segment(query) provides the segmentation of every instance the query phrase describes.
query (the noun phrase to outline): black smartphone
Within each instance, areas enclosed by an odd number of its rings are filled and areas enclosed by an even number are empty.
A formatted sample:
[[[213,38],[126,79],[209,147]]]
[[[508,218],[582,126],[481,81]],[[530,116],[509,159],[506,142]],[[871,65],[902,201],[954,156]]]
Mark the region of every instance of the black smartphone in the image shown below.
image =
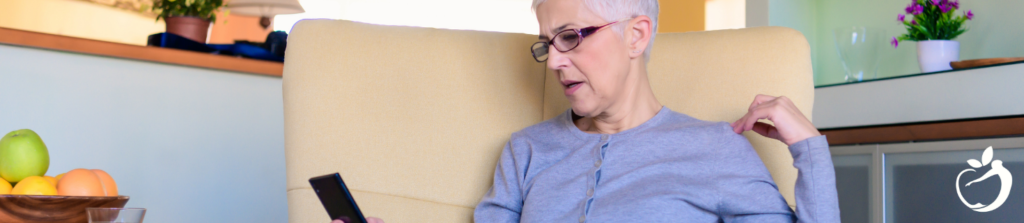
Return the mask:
[[[311,178],[310,177],[309,181],[313,189],[316,193],[331,219],[340,219],[347,223],[365,223],[367,222],[343,181],[339,173],[325,175]]]

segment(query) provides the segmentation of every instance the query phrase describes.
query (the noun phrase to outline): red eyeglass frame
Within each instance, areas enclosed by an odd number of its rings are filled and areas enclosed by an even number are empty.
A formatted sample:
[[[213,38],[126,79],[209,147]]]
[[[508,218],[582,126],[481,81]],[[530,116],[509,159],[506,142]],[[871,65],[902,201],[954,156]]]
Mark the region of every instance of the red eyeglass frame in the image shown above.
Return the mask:
[[[580,45],[584,39],[586,37],[595,33],[603,28],[614,24],[620,22],[628,21],[633,18],[628,18],[630,19],[625,19],[608,23],[603,25],[586,27],[578,29],[567,29],[559,32],[555,34],[551,40],[545,41],[539,41],[531,46],[531,51],[534,57],[538,62],[543,62],[547,60],[540,60],[539,57],[549,54],[546,50],[543,55],[537,55],[536,49],[547,48],[554,46],[555,49],[560,52],[568,52],[574,49]],[[564,51],[558,48],[554,43],[557,37],[566,32],[572,32],[576,33],[579,38],[575,45]],[[545,44],[541,47],[532,47],[538,44]]]

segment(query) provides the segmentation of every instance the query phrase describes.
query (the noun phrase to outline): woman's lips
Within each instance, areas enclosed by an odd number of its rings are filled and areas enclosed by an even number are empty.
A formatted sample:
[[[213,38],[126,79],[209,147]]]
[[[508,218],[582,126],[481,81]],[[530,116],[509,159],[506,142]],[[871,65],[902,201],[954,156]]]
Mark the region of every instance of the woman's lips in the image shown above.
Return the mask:
[[[582,86],[583,82],[576,82],[566,85],[565,84],[565,88],[564,92],[566,96],[570,96],[571,95]]]

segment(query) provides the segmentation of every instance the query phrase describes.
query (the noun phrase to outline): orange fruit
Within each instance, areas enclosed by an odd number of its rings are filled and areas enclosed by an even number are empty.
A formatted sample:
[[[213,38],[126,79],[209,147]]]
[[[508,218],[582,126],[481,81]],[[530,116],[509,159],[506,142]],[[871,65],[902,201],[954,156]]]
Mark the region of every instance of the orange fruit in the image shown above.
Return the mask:
[[[62,173],[57,175],[56,174],[55,179],[58,181],[63,177],[64,173]]]
[[[5,180],[0,180],[0,194],[10,194],[12,189],[12,185],[8,182]]]
[[[51,184],[45,178],[38,176],[30,176],[23,179],[16,184],[11,191],[11,194],[22,195],[57,195],[57,191],[55,187]]]
[[[99,176],[94,172],[87,169],[80,169],[82,168],[72,170],[64,174],[64,175],[58,183],[57,188],[57,194],[64,196],[105,196],[104,188]]]
[[[43,178],[45,178],[50,184],[55,186],[57,183],[57,182],[56,178],[49,176],[43,176]]]
[[[104,189],[106,196],[117,196],[118,194],[116,183],[108,173],[102,170],[98,169],[91,169],[100,179]]]

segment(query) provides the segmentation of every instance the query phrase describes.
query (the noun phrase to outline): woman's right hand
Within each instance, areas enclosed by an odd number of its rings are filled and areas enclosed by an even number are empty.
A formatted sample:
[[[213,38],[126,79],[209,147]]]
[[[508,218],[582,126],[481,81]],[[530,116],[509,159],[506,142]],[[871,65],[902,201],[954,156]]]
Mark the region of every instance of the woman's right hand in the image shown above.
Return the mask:
[[[382,219],[374,217],[366,217],[367,223],[384,223],[384,221]],[[343,221],[339,219],[340,220],[335,220],[330,223],[347,223]]]

